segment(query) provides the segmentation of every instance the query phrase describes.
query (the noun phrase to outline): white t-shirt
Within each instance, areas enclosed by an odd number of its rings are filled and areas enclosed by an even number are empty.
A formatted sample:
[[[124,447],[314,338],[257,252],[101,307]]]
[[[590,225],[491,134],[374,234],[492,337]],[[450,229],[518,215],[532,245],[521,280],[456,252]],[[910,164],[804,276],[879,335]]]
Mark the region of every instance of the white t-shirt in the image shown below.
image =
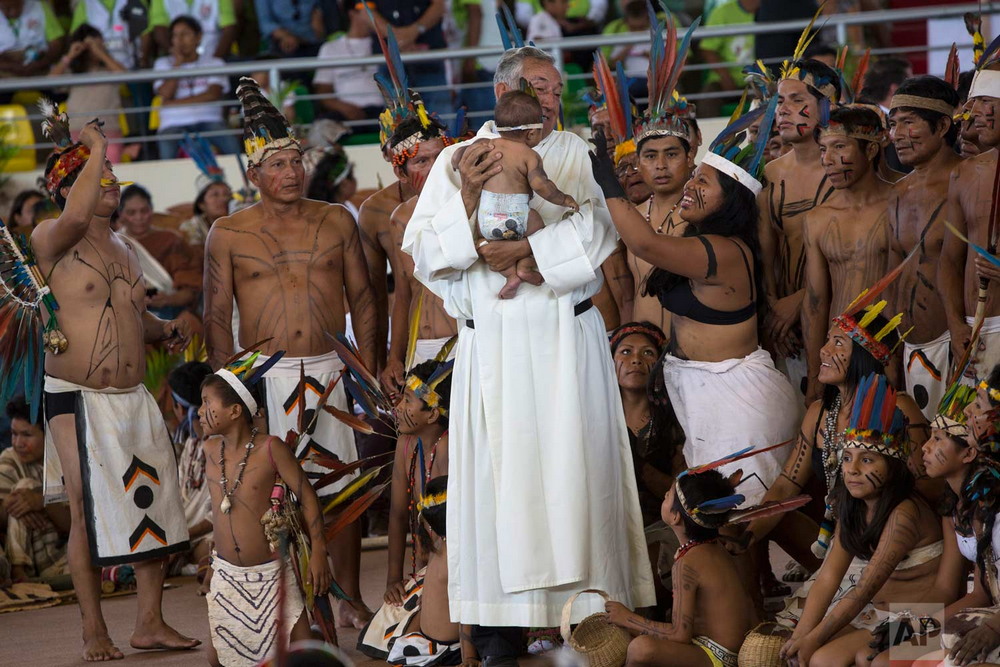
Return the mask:
[[[160,128],[180,127],[200,123],[223,122],[223,110],[221,106],[202,105],[182,106],[163,106],[159,110]],[[213,85],[219,85],[223,94],[229,91],[228,79],[223,76],[195,76],[179,79],[175,100],[180,100],[204,93]],[[221,66],[225,64],[221,59],[211,56],[199,56],[198,60],[180,65],[180,69],[195,69],[205,67]],[[155,61],[153,69],[157,71],[167,71],[175,69],[171,56],[163,56]],[[154,92],[164,83],[165,79],[154,81]]]
[[[551,15],[544,11],[540,11],[534,15],[528,25],[527,35],[526,40],[538,42],[544,40],[562,39],[562,34],[561,27],[557,21]]]
[[[613,52],[613,57],[620,58],[623,54],[625,57],[623,64],[626,75],[630,78],[645,78],[648,72],[651,46],[648,42],[635,44],[620,47]]]
[[[360,107],[375,106],[384,106],[384,101],[373,77],[378,67],[374,65],[317,69],[313,80],[314,84],[325,84],[331,86],[339,99]],[[356,58],[373,55],[371,38],[352,38],[344,35],[334,40],[324,43],[318,53],[318,58],[333,60],[344,58]]]

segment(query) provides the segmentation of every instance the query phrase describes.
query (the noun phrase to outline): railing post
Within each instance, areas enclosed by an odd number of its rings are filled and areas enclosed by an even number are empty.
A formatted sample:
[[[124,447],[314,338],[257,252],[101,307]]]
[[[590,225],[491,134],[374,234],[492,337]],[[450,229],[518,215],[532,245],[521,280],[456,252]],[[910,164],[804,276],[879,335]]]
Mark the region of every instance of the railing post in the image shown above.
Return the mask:
[[[847,45],[848,40],[847,31],[847,27],[845,23],[839,20],[836,25],[836,37],[838,45],[842,46]]]
[[[564,66],[563,57],[563,52],[561,47],[553,47],[552,51],[552,55],[555,61],[555,66],[558,72],[563,75],[563,64]]]
[[[276,66],[269,69],[269,89],[272,94],[276,94],[280,90],[281,82],[281,75],[280,71]]]

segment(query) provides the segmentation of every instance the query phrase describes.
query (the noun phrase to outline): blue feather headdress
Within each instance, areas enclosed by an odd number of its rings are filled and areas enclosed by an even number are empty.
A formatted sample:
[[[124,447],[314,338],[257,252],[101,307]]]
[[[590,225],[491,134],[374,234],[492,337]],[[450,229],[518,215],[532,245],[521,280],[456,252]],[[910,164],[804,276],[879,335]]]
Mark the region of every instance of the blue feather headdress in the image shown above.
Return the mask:
[[[218,163],[209,143],[199,134],[192,135],[186,132],[181,145],[187,155],[191,157],[200,172],[196,180],[196,188],[199,193],[209,186],[215,183],[225,183],[225,175]]]
[[[814,25],[823,9],[822,4],[801,34],[794,51],[791,59],[783,62],[780,71],[779,80],[792,79],[801,81],[826,98],[829,104],[835,105],[839,103],[837,91],[833,78],[828,79],[823,77],[819,77],[802,69],[800,65],[806,50],[820,30],[813,31]],[[840,74],[834,70],[833,76],[840,78]]]
[[[774,121],[778,99],[776,95],[772,96],[766,105],[750,111],[743,111],[747,107],[745,93],[727,126],[709,146],[709,150],[702,162],[729,176],[748,189],[756,196],[762,189],[762,182],[764,163],[763,157],[770,134],[770,129]],[[756,142],[750,144],[746,141],[748,136],[747,129],[759,120],[760,122]]]
[[[446,342],[433,360],[438,366],[426,381],[411,373],[406,379],[406,386],[413,391],[415,395],[429,407],[438,409],[442,415],[447,415],[449,406],[444,404],[436,389],[444,380],[451,376],[455,360],[446,360],[457,341],[457,335]]]
[[[676,88],[688,55],[693,33],[700,23],[700,18],[693,22],[678,45],[676,24],[668,8],[664,5],[664,21],[658,17],[651,3],[647,0],[647,10],[649,14],[651,47],[648,77],[649,104],[646,112],[635,128],[635,139],[637,145],[647,138],[661,136],[675,136],[692,144],[690,126],[683,120],[691,111],[686,99],[679,95]]]
[[[534,46],[533,42],[526,43],[520,29],[515,20],[509,8],[506,4],[501,3],[501,10],[496,12],[496,20],[504,49],[508,51],[513,49],[522,48],[526,46]]]

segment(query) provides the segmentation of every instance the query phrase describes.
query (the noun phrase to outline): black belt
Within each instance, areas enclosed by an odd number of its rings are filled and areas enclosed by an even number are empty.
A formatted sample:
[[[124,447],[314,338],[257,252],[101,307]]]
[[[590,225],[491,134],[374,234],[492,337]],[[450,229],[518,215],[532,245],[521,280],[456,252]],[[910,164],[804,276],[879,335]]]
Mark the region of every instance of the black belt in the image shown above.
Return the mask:
[[[591,298],[588,298],[574,306],[574,316],[578,316],[586,312],[594,306]],[[474,319],[466,319],[465,324],[468,328],[475,329]]]

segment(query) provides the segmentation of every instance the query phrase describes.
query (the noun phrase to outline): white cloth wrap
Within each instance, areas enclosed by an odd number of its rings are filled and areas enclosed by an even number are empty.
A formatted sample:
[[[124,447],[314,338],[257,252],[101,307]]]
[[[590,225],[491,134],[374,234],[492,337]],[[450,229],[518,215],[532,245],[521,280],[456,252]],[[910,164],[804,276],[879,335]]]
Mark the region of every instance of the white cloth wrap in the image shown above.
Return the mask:
[[[1000,71],[986,70],[977,70],[973,78],[968,96],[969,99],[983,96],[996,98],[1000,98]]]
[[[200,465],[200,486],[194,486],[198,481],[185,478],[190,470],[199,468],[198,459],[204,456],[201,440],[195,435],[191,435],[184,442],[179,460],[178,471],[181,487],[181,495],[185,516],[185,520],[189,530],[206,520],[212,522],[212,510],[210,490],[204,471],[204,465]],[[207,539],[212,540],[213,532],[209,532],[191,540],[192,547]]]
[[[583,588],[600,588],[630,607],[643,607],[655,603],[625,422],[602,319],[595,307],[575,317],[574,307],[600,290],[600,266],[618,243],[604,200],[592,175],[585,141],[567,132],[553,132],[536,147],[549,178],[581,204],[580,211],[563,217],[565,209],[536,197],[531,203],[546,225],[527,239],[546,284],[539,287],[524,284],[515,298],[501,301],[497,295],[506,280],[478,260],[473,233],[460,193],[460,174],[451,168],[452,147],[446,148],[434,165],[404,235],[403,249],[414,257],[416,277],[443,300],[447,313],[457,319],[475,321],[475,329],[460,325],[450,408],[448,546],[450,615],[455,622],[486,625],[554,627],[559,624],[562,606],[572,593]],[[573,622],[604,608],[599,596],[575,604]],[[476,138],[494,138],[493,122],[486,123]]]
[[[950,333],[946,328],[944,333],[932,341],[925,343],[914,343],[904,342],[903,355],[905,374],[905,384],[907,393],[915,399],[925,417],[931,422],[937,414],[937,408],[947,389],[950,367]]]
[[[702,163],[706,164],[731,177],[748,189],[756,196],[760,194],[763,186],[760,182],[746,171],[731,161],[721,156],[711,152],[707,152],[702,159]]]
[[[324,388],[343,370],[343,365],[335,351],[326,354],[307,358],[283,357],[267,372],[263,380],[269,432],[283,439],[290,430],[297,430],[299,410],[297,402],[301,377],[304,368],[306,413],[303,422],[307,428]],[[306,459],[314,452],[334,456],[347,464],[358,459],[354,430],[321,408],[314,429],[300,443],[295,454],[310,479],[314,480],[331,471]],[[346,391],[342,379],[326,403],[348,413]],[[355,475],[349,475],[336,483],[319,490],[320,497],[331,495],[353,481]],[[261,354],[255,365],[262,365],[270,358]]]
[[[221,664],[227,667],[254,667],[272,655],[276,634],[282,570],[280,561],[276,560],[245,567],[232,564],[213,553],[212,564],[213,574],[207,600],[211,640]],[[284,569],[284,633],[286,637],[304,610],[304,603],[292,569],[293,564],[286,561]]]
[[[159,294],[170,295],[175,292],[173,278],[163,266],[144,246],[141,241],[130,236],[123,231],[117,233],[127,239],[138,258],[143,275],[143,279],[147,289],[155,289]]]
[[[484,189],[481,193],[478,209],[478,218],[479,230],[485,240],[519,240],[527,234],[530,195],[525,193],[494,193]]]
[[[984,319],[979,339],[978,348],[967,372],[967,377],[971,376],[977,383],[979,379],[985,378],[1000,361],[1000,315]],[[967,317],[966,322],[971,327],[974,323],[974,317]]]
[[[696,466],[711,462],[751,445],[762,448],[792,439],[800,428],[799,409],[794,392],[787,378],[775,368],[770,356],[766,351],[759,349],[744,358],[713,362],[683,360],[668,353],[664,357],[663,369],[666,388],[686,437],[683,452],[688,466]],[[747,504],[756,504],[780,473],[791,447],[784,447],[720,467],[724,476],[743,469],[743,481],[736,490],[745,496]]]
[[[437,356],[444,344],[448,342],[452,337],[448,337],[432,339],[417,339],[415,343],[413,359],[413,367],[426,361],[432,360]],[[445,361],[455,359],[456,347],[453,347]]]
[[[159,408],[145,387],[93,389],[50,376],[45,376],[44,392],[52,394],[77,392],[75,419],[84,508],[92,565],[100,566],[134,562],[165,556],[188,549],[188,533],[177,475],[177,460]],[[58,456],[52,429],[47,427],[45,434],[44,495],[47,503],[66,500],[62,466]]]

